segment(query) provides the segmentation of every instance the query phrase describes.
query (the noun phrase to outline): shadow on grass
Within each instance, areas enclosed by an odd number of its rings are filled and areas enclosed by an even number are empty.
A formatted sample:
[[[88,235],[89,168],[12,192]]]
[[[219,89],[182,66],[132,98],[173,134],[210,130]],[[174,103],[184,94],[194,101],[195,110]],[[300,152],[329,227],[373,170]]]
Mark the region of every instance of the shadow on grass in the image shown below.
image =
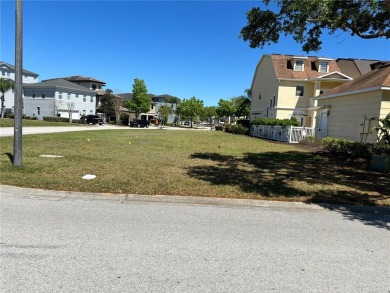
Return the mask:
[[[9,153],[2,153],[7,156],[8,156],[9,159],[12,165],[13,162],[13,158],[14,160],[13,154]]]
[[[267,198],[280,199],[287,198],[312,203],[320,204],[329,209],[341,212],[346,218],[359,220],[366,224],[388,229],[390,209],[386,207],[379,209],[383,212],[373,212],[374,210],[358,208],[350,205],[376,206],[378,201],[388,200],[390,196],[390,187],[388,175],[370,171],[367,161],[354,161],[341,158],[336,158],[326,153],[316,153],[291,151],[285,152],[247,153],[239,157],[229,156],[216,153],[194,153],[189,157],[196,159],[210,160],[215,162],[214,166],[196,166],[189,168],[188,175],[218,185],[225,185],[238,186],[243,192],[253,194],[253,197],[259,196]],[[313,188],[308,189],[308,185]]]

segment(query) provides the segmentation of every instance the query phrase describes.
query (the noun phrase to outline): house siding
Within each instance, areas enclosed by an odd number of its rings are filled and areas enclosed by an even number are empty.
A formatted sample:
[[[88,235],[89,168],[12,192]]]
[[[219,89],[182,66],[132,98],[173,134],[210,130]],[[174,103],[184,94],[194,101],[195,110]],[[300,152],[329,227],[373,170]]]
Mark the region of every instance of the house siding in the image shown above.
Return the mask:
[[[274,95],[276,100],[278,97],[278,82],[272,60],[270,56],[263,56],[258,65],[252,84],[251,91],[252,89],[251,114],[250,113],[251,119],[258,117],[266,117],[267,107],[269,108],[269,117],[276,118],[276,111],[270,111],[270,100]],[[261,90],[261,99],[259,99],[260,92]]]
[[[382,110],[380,110],[382,105],[382,91],[376,91],[372,92],[355,94],[326,99],[318,99],[318,106],[330,106],[327,127],[329,137],[334,137],[347,139],[359,142],[367,142],[374,143],[378,140],[375,131],[370,133],[370,128],[376,124],[375,122],[369,122],[369,119],[373,117],[378,117]],[[365,135],[361,136],[363,132]]]

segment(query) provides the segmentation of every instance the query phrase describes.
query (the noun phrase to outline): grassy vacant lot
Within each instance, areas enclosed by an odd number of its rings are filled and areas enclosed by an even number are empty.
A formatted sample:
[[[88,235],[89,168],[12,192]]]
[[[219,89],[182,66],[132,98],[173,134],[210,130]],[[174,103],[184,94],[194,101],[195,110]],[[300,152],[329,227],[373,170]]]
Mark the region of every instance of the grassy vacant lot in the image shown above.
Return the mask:
[[[39,120],[33,120],[23,119],[22,121],[22,125],[25,126],[32,126],[36,127],[47,126],[77,126],[82,124],[71,124],[63,122],[50,122]],[[0,127],[14,127],[14,119],[6,118],[0,118]]]
[[[388,175],[370,171],[366,161],[352,162],[330,156],[324,153],[311,152],[298,146],[271,142],[244,136],[238,136],[222,132],[205,131],[132,130],[131,129],[32,135],[23,137],[23,167],[13,168],[11,161],[13,150],[13,137],[0,138],[1,148],[0,171],[2,184],[61,190],[112,193],[124,193],[208,196],[284,200],[295,201],[379,205],[390,205],[390,191]],[[97,175],[96,179],[89,181],[80,178],[87,173]],[[61,155],[64,158],[41,158],[40,154]]]

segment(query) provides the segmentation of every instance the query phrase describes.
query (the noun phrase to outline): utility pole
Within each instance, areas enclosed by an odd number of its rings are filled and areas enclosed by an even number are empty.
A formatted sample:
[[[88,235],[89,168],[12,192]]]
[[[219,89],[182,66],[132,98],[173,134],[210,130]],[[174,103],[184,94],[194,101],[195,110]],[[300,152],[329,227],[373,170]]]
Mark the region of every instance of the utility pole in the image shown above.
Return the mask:
[[[23,107],[22,86],[22,32],[22,0],[15,0],[16,5],[15,14],[15,84],[14,117],[14,144],[13,165],[17,167],[22,165],[22,111]]]

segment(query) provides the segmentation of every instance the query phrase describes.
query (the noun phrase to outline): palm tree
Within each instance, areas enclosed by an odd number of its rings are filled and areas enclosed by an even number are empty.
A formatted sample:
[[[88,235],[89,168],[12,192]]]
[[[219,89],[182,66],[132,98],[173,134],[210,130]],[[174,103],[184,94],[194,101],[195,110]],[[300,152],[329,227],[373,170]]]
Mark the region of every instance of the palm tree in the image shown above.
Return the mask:
[[[249,114],[251,103],[252,94],[251,89],[246,89],[245,91],[245,95],[240,96],[239,98],[240,102],[237,108],[236,115],[237,116],[248,116]]]
[[[3,118],[5,109],[4,106],[5,98],[5,94],[8,90],[13,89],[14,89],[14,81],[10,79],[0,78],[0,83],[1,101],[1,118]]]

